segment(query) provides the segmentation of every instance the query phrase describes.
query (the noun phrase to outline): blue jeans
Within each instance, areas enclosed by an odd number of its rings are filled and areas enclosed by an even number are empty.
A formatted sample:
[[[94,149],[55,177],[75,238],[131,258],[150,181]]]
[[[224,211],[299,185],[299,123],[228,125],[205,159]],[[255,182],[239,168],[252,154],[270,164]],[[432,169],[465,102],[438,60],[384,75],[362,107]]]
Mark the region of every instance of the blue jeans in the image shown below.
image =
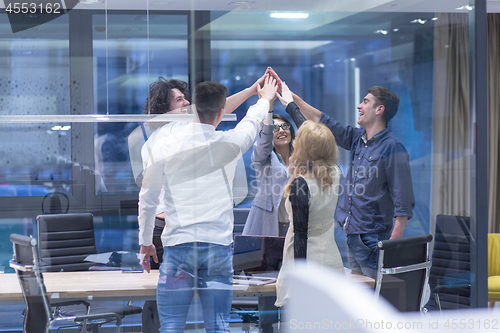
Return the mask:
[[[232,299],[232,283],[233,277],[232,254],[232,245],[226,246],[208,243],[194,242],[196,243],[186,243],[164,248],[163,262],[160,267],[160,275],[157,290],[157,299],[159,316],[161,325],[160,332],[184,332],[188,311],[196,289],[198,293],[202,306],[204,322],[206,332],[229,332],[229,321]]]
[[[348,247],[348,255],[351,271],[371,277],[375,279],[376,278],[377,260],[377,245],[378,241],[389,239],[391,235],[391,230],[390,232],[365,234],[350,234],[346,236],[346,240]]]

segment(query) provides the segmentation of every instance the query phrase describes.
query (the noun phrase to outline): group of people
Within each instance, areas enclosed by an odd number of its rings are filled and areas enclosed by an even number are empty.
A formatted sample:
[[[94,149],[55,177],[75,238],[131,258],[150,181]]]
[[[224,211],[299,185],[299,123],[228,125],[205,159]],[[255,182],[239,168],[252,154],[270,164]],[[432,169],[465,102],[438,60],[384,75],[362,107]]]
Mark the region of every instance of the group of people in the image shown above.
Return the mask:
[[[381,87],[372,87],[359,106],[359,128],[343,125],[308,104],[291,91],[272,69],[268,68],[265,74],[250,87],[226,99],[227,87],[215,82],[202,82],[195,87],[195,120],[191,122],[171,122],[155,129],[141,149],[143,168],[139,198],[139,239],[143,268],[148,271],[161,262],[157,293],[157,308],[161,332],[183,332],[195,289],[199,294],[206,332],[228,332],[232,297],[233,184],[237,161],[255,142],[252,157],[258,189],[242,234],[255,235],[285,236],[283,263],[278,277],[276,307],[284,307],[290,294],[285,274],[299,258],[315,261],[343,272],[343,263],[334,238],[335,217],[346,232],[350,267],[353,272],[374,277],[376,266],[376,244],[379,240],[401,237],[407,220],[411,218],[414,203],[408,153],[401,142],[387,129],[387,124],[397,112],[399,99],[393,92]],[[145,114],[183,113],[189,104],[185,82],[161,79],[151,85],[144,109]],[[250,107],[241,121],[230,131],[215,131],[225,114],[232,112],[247,99],[256,94],[260,97],[257,103]],[[337,145],[352,152],[344,186],[339,185],[341,172],[337,164],[338,154]],[[277,97],[298,128],[296,138],[293,124],[285,117],[273,113],[273,102]],[[153,303],[150,315],[155,316],[156,307]]]

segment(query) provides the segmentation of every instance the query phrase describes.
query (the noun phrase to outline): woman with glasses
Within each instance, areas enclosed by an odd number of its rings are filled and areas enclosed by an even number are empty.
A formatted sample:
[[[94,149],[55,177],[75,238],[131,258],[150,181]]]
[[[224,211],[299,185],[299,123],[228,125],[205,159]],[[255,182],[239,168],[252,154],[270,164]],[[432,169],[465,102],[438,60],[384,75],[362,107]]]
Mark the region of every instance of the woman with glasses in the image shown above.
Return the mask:
[[[270,110],[263,123],[255,144],[252,155],[252,166],[255,170],[257,193],[254,198],[242,235],[249,235],[278,236],[284,236],[288,227],[288,216],[284,207],[283,193],[283,189],[287,182],[289,177],[288,168],[290,157],[293,151],[292,143],[295,136],[295,132],[291,123],[284,116],[277,114],[273,114],[273,100],[270,104]]]

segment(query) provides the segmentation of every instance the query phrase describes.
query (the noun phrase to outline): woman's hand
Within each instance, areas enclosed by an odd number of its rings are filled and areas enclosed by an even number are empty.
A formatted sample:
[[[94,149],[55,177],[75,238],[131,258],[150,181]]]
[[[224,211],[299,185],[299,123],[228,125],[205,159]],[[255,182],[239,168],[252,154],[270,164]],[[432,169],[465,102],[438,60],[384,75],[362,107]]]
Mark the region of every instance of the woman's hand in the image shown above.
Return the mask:
[[[282,94],[276,93],[277,96],[280,101],[285,107],[291,102],[293,102],[292,92],[290,90],[284,81],[283,81],[281,86],[282,88]]]

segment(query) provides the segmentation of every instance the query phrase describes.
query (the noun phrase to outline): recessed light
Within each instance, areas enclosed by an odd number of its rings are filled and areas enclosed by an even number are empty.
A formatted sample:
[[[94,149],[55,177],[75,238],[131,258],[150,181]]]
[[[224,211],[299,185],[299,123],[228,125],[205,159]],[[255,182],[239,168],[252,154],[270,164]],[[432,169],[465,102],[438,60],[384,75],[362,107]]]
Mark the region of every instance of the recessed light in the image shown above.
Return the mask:
[[[431,20],[431,21],[435,21],[439,19],[437,17],[433,17]]]
[[[309,14],[308,13],[288,12],[276,12],[270,14],[270,17],[275,18],[282,18],[299,19],[308,18]]]
[[[460,7],[454,8],[457,10],[466,10],[471,11],[474,7],[469,5],[465,5]]]
[[[388,31],[386,30],[380,29],[376,31],[373,33],[387,35]]]
[[[415,19],[411,21],[409,22],[411,23],[418,23],[423,25],[424,24],[428,21],[427,20],[418,18],[419,19]]]
[[[396,28],[392,30],[395,32],[400,31],[398,30],[400,29]]]

